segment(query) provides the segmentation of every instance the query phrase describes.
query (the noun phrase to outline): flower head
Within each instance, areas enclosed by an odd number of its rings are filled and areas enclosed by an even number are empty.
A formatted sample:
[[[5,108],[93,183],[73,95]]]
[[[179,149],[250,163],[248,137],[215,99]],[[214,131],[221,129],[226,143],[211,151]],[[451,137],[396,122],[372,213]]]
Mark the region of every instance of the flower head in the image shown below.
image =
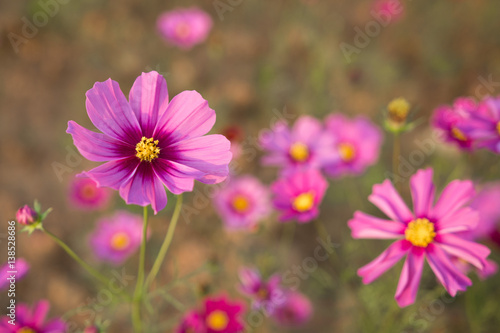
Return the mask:
[[[284,295],[284,299],[282,304],[276,308],[276,310],[272,313],[272,317],[276,322],[282,326],[290,327],[294,327],[302,325],[306,323],[311,317],[313,312],[313,308],[311,303],[309,299],[304,295],[298,292],[292,291],[287,291]]]
[[[319,206],[322,200],[328,185],[327,181],[323,177],[320,172],[314,169],[311,169],[306,171],[300,172],[285,176],[279,179],[271,185],[271,189],[274,195],[273,203],[275,208],[281,211],[280,221],[286,221],[296,219],[300,223],[305,223],[311,221],[319,215]]]
[[[351,120],[340,114],[331,114],[325,119],[325,123],[327,130],[334,138],[332,146],[338,154],[340,158],[324,166],[324,170],[327,175],[333,177],[339,177],[348,174],[360,174],[364,172],[366,168],[376,163],[378,159],[381,144],[383,138],[381,130],[366,118],[360,117]]]
[[[30,225],[37,221],[37,220],[39,216],[36,211],[29,206],[25,205],[18,210],[16,214],[16,219],[19,224],[26,225]]]
[[[212,19],[207,13],[200,9],[193,7],[194,8],[177,9],[163,13],[158,19],[157,24],[157,28],[159,32],[165,39],[169,43],[184,49],[188,49],[206,40],[212,26]]]
[[[141,243],[142,237],[142,230],[143,226],[141,217],[124,211],[117,211],[113,216],[104,218],[99,221],[94,231],[90,236],[90,245],[96,257],[100,260],[109,262],[115,265],[120,265],[133,254],[137,251]]]
[[[70,191],[69,195],[70,201],[72,205],[80,209],[87,210],[103,209],[108,203],[111,195],[110,189],[102,188],[98,187],[95,181],[89,178],[75,178],[72,182],[70,186]]]
[[[259,271],[251,268],[242,268],[239,273],[241,284],[240,291],[253,299],[252,305],[254,309],[264,309],[267,314],[272,314],[275,310],[277,308],[283,304],[285,291],[281,287],[281,276],[276,274],[270,277],[267,281],[263,279]]]
[[[46,317],[49,311],[50,306],[47,300],[40,301],[30,310],[28,306],[24,304],[17,305],[15,312],[16,316],[15,325],[9,324],[10,317],[5,316],[0,319],[0,331],[6,333],[65,333],[67,329],[65,323],[59,319],[53,319],[46,322]]]
[[[17,258],[15,262],[14,267],[11,267],[12,264],[7,263],[1,266],[0,267],[0,290],[7,289],[10,283],[9,277],[12,275],[15,275],[15,281],[19,281],[28,273],[29,269],[29,264],[22,258]],[[14,274],[9,272],[15,272]]]
[[[388,216],[388,219],[377,218],[358,211],[348,223],[354,238],[397,239],[392,245],[373,261],[357,271],[365,284],[371,283],[401,259],[406,256],[395,297],[398,304],[403,307],[415,302],[425,258],[438,279],[451,296],[455,296],[458,291],[465,291],[473,282],[453,263],[452,258],[457,257],[482,270],[486,264],[486,259],[490,252],[488,248],[480,244],[467,240],[460,236],[459,232],[474,229],[479,221],[479,214],[466,205],[475,195],[474,184],[470,181],[453,181],[444,190],[434,205],[435,188],[432,181],[433,169],[420,170],[411,177],[410,184],[413,202],[413,213],[405,204],[389,180],[374,186],[373,191],[368,199]]]
[[[484,100],[480,103],[480,108],[477,112],[473,113],[470,121],[463,125],[463,131],[465,136],[469,137],[477,143],[478,148],[486,148],[497,154],[500,154],[500,97],[492,98],[491,97]]]
[[[226,186],[217,190],[214,195],[213,199],[215,208],[222,218],[227,228],[232,229],[254,229],[258,222],[267,216],[270,212],[269,197],[269,191],[259,180],[251,176],[245,176],[237,178],[231,178]]]
[[[374,2],[373,9],[378,16],[384,16],[384,20],[389,23],[397,22],[401,19],[404,13],[404,9],[403,5],[400,0],[378,0]]]
[[[331,135],[325,132],[321,123],[316,119],[309,116],[301,116],[291,128],[283,121],[279,121],[273,126],[271,131],[263,132],[259,138],[261,146],[265,150],[267,154],[262,160],[263,164],[281,167],[284,174],[313,168],[320,168],[324,165],[337,159],[338,155],[333,148]]]
[[[185,314],[180,324],[177,328],[175,332],[178,333],[206,333],[206,325],[201,314],[197,311],[192,310]]]
[[[97,82],[92,89],[87,92],[87,111],[90,119],[102,133],[98,133],[85,129],[73,121],[69,121],[67,132],[73,136],[74,143],[82,155],[90,160],[105,163],[81,175],[90,178],[100,187],[109,187],[119,191],[120,195],[127,203],[145,206],[151,204],[155,214],[167,205],[167,197],[164,186],[174,194],[179,194],[193,189],[195,179],[208,184],[220,183],[228,176],[228,165],[231,159],[230,144],[226,138],[220,135],[205,135],[215,124],[215,112],[208,107],[208,103],[196,91],[184,91],[169,101],[166,80],[156,72],[142,74],[135,82],[131,90],[128,102],[120,89],[118,83],[110,79],[104,82]]]

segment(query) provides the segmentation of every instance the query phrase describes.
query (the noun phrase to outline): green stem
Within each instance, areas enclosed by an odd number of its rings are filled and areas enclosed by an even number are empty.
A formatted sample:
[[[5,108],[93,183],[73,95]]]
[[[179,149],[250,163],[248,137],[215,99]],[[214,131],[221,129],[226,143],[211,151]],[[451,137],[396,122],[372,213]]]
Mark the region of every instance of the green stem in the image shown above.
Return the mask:
[[[158,255],[148,276],[145,283],[145,289],[153,282],[157,275],[159,271],[167,253],[173,239],[174,234],[181,210],[183,199],[182,194],[177,196],[177,200],[173,215],[169,225],[168,230],[159,252]]]
[[[146,205],[143,210],[144,217],[142,239],[140,250],[138,273],[137,281],[135,289],[133,298],[132,311],[132,320],[135,332],[138,333],[142,332],[141,308],[142,294],[143,294],[144,274],[145,258],[147,237],[148,223],[148,210]]]
[[[393,141],[393,146],[392,167],[392,171],[395,178],[394,179],[395,184],[397,189],[399,190],[400,189],[400,185],[399,176],[400,178],[399,171],[399,163],[400,149],[401,151],[400,144],[400,138],[399,134],[394,134]]]

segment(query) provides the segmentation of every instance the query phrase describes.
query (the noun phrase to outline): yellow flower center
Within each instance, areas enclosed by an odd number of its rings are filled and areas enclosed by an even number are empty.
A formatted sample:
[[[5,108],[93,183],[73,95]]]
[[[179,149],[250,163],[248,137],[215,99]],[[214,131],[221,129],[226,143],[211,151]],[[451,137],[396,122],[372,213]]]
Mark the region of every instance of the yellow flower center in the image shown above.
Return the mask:
[[[247,211],[250,205],[250,204],[247,198],[241,195],[238,195],[233,199],[232,204],[233,208],[238,212],[243,212]]]
[[[292,144],[289,150],[290,155],[295,161],[299,162],[303,162],[307,160],[309,156],[309,151],[308,146],[302,143],[298,142],[293,144]]]
[[[229,320],[228,316],[226,312],[220,310],[216,310],[216,311],[211,312],[206,319],[207,326],[212,329],[218,331],[224,330],[227,326],[229,322]]]
[[[136,157],[137,157],[142,161],[140,162],[145,161],[150,162],[154,159],[157,158],[160,152],[160,148],[157,147],[159,141],[152,138],[147,139],[146,137],[142,137],[141,141],[136,145]]]
[[[267,290],[265,288],[261,288],[257,293],[257,296],[261,299],[265,299],[267,298],[269,294]]]
[[[402,98],[397,98],[393,100],[388,104],[389,117],[394,121],[397,122],[402,122],[407,119],[406,118],[408,114],[410,109],[410,105],[408,101],[406,99]]]
[[[451,133],[454,138],[460,141],[467,141],[467,138],[463,132],[459,129],[455,127],[451,129]]]
[[[304,212],[308,211],[313,207],[314,201],[314,193],[312,192],[306,192],[308,193],[303,193],[294,198],[293,202],[292,203],[294,209],[299,212]]]
[[[130,239],[128,235],[125,233],[121,232],[114,234],[111,240],[111,247],[115,250],[122,250],[126,248],[130,243]]]
[[[94,185],[88,184],[81,189],[81,193],[84,199],[91,199],[95,197],[96,193],[96,188]]]
[[[415,246],[423,247],[427,247],[434,239],[436,235],[434,228],[434,224],[425,218],[419,218],[409,223],[405,231],[405,238]]]
[[[340,156],[343,161],[348,162],[352,161],[355,157],[356,153],[356,151],[353,145],[349,143],[342,143],[338,145],[338,149]]]
[[[180,23],[176,26],[175,31],[178,37],[183,38],[185,38],[189,36],[190,32],[190,27],[187,23],[181,22],[183,23]]]
[[[498,122],[496,128],[499,135],[500,135],[500,122]]]
[[[27,327],[24,327],[17,331],[19,333],[35,333],[37,332],[32,329]]]

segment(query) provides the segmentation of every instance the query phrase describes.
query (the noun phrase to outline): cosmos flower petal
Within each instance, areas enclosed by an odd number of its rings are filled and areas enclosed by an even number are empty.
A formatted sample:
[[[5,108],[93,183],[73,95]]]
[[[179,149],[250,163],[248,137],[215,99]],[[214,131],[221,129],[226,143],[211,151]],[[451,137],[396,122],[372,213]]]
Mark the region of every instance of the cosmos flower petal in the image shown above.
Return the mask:
[[[400,277],[395,296],[396,301],[400,307],[404,307],[414,303],[417,295],[418,289],[422,274],[425,258],[425,252],[424,248],[412,247],[411,251],[409,252],[404,264]]]
[[[416,218],[427,216],[430,210],[434,200],[435,188],[433,182],[433,170],[430,168],[426,169],[417,171],[417,173],[411,177],[410,182],[411,191],[412,195],[414,212]]]
[[[411,247],[411,243],[405,240],[398,240],[392,244],[383,252],[376,258],[368,264],[360,268],[357,273],[363,280],[363,284],[368,284],[372,282],[385,272],[396,264],[400,259],[406,255]]]
[[[349,221],[348,224],[352,231],[352,237],[356,239],[362,238],[375,239],[393,239],[403,237],[406,227],[403,223],[377,218],[359,211],[354,213],[354,218]]]
[[[152,137],[155,128],[159,118],[161,118],[166,111],[169,101],[168,89],[166,80],[161,75],[154,71],[148,73],[144,73],[136,79],[131,89],[129,97],[129,103],[132,109],[135,114],[142,129],[142,135],[148,138]]]
[[[44,300],[42,300],[37,303],[33,310],[32,317],[32,321],[33,325],[38,326],[42,326],[44,322],[50,308],[50,305],[48,301]]]
[[[138,121],[122,91],[121,91],[118,83],[110,79],[104,82],[96,82],[93,88],[86,92],[86,106],[88,115],[94,125],[103,133],[115,139],[131,144],[135,146],[140,140],[142,135]]]
[[[374,185],[372,193],[367,199],[376,206],[383,212],[391,219],[397,221],[404,222],[408,222],[412,220],[413,216],[411,212],[405,203],[397,192],[390,180],[385,180],[382,184],[378,184]]]
[[[131,151],[133,154],[135,147],[122,141],[120,141],[104,134],[91,131],[81,126],[73,121],[69,121],[68,126],[67,133],[72,135],[74,144],[82,155],[89,160],[99,162],[120,159],[131,155]]]
[[[426,247],[427,260],[430,266],[437,278],[446,289],[450,295],[454,297],[458,291],[465,291],[468,286],[472,285],[471,280],[458,269],[454,265],[446,253],[438,246],[432,243]]]
[[[481,244],[465,240],[459,237],[452,234],[439,234],[435,240],[439,245],[441,249],[442,249],[451,255],[455,256],[464,260],[475,266],[479,269],[483,269],[485,264],[486,259],[490,253],[490,250],[485,246]]]
[[[309,142],[317,136],[317,133],[320,133],[322,131],[323,127],[320,121],[314,117],[308,116],[301,116],[295,123],[293,127],[292,132],[296,137],[298,141],[303,142]]]
[[[480,219],[479,213],[473,209],[467,207],[460,209],[453,214],[441,219],[435,222],[436,226],[440,233],[450,233],[454,232],[474,230],[478,224]]]
[[[474,185],[472,181],[468,181],[454,180],[446,186],[431,213],[432,217],[436,219],[442,219],[454,213],[470,200],[472,200],[475,195]]]
[[[171,143],[202,136],[209,132],[212,128],[216,119],[215,111],[210,108],[207,101],[196,91],[184,91],[174,97],[168,105],[167,109],[159,119],[153,135],[153,137],[161,142],[166,142]]]
[[[499,268],[497,263],[491,260],[486,260],[486,262],[484,268],[478,272],[478,277],[479,275],[480,279],[484,280],[493,275],[497,273]]]
[[[194,177],[200,177],[204,174],[198,170],[189,167],[175,162],[161,159],[159,159],[152,165],[157,175],[168,189],[172,193],[177,195],[185,192],[189,192],[193,190],[194,184]]]
[[[50,333],[62,333],[67,332],[67,326],[62,320],[58,319],[54,319],[50,321],[44,326],[44,331]]]
[[[118,190],[122,184],[128,180],[133,175],[139,164],[139,160],[135,157],[107,162],[89,171],[80,173],[77,177],[88,177],[95,181],[99,187],[109,187]]]

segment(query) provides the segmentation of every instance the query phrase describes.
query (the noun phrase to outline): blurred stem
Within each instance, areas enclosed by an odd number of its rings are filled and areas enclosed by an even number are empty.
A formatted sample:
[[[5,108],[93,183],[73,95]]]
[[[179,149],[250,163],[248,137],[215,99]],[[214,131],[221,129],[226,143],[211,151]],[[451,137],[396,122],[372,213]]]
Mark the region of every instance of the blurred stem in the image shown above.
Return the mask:
[[[328,241],[329,234],[328,233],[326,229],[321,220],[317,219],[316,218],[313,222],[317,230],[318,234],[318,236],[324,241]],[[338,275],[337,272],[336,268],[340,269],[340,263],[336,250],[332,250],[334,251],[328,255],[328,257],[333,267],[335,275]],[[338,265],[339,267],[335,267]]]
[[[132,319],[134,330],[137,333],[143,332],[142,328],[141,311],[141,304],[143,291],[144,277],[145,256],[146,248],[147,237],[148,223],[148,210],[146,205],[143,211],[144,217],[142,239],[140,250],[138,273],[137,281],[133,298],[132,311]]]
[[[145,285],[145,290],[153,282],[157,275],[165,258],[165,257],[172,242],[177,223],[179,219],[180,214],[183,200],[182,194],[177,196],[177,200],[176,204],[171,221],[165,238],[152,268],[146,280]]]
[[[395,133],[393,137],[393,147],[392,166],[392,170],[394,177],[397,189],[400,190],[400,181],[396,181],[396,179],[399,179],[399,157],[401,153],[401,149],[400,136],[398,133]]]

